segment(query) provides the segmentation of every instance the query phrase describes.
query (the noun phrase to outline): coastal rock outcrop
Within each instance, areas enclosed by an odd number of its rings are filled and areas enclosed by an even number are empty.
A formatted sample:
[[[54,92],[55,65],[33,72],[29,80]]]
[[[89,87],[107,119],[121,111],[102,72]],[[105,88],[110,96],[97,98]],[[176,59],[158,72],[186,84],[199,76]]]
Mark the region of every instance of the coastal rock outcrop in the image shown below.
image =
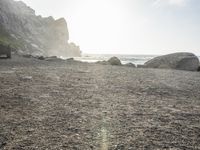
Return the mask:
[[[20,1],[8,0],[0,0],[0,44],[9,45],[14,48],[17,53],[23,55],[27,54],[35,56],[37,55],[42,56],[55,56],[72,57],[81,55],[80,48],[73,43],[68,42],[69,38],[69,34],[66,19],[62,18],[56,20],[52,17],[43,17],[35,15],[35,11],[24,3]]]
[[[109,59],[108,62],[112,65],[122,65],[120,59],[116,57],[113,57]]]
[[[198,57],[191,53],[172,53],[174,54],[170,54],[162,56],[161,56],[154,58],[151,60],[145,63],[145,67],[148,68],[158,68],[175,69],[180,70],[193,71],[197,71],[199,66],[199,61]]]

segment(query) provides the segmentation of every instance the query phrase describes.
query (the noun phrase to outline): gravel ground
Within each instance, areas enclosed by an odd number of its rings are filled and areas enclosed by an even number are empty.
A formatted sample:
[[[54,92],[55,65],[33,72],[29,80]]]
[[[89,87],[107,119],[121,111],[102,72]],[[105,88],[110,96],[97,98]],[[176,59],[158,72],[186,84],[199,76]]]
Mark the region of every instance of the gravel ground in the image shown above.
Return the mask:
[[[0,60],[0,149],[5,150],[65,150],[149,150],[159,149],[184,150],[196,150],[200,149],[200,72],[191,72],[170,70],[148,69],[140,69],[127,67],[111,66],[84,63],[69,61],[45,61],[28,58],[15,57],[11,60]]]

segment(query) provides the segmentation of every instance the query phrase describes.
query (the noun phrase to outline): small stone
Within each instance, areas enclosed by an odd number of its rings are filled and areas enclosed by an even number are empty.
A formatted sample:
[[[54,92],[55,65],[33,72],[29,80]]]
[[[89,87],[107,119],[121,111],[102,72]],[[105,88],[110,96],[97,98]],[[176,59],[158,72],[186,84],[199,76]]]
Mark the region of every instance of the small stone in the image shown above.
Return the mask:
[[[113,150],[125,150],[125,146],[122,144],[117,144],[119,145],[115,145],[115,149]]]
[[[29,81],[32,80],[32,76],[24,76],[20,78],[25,81]]]

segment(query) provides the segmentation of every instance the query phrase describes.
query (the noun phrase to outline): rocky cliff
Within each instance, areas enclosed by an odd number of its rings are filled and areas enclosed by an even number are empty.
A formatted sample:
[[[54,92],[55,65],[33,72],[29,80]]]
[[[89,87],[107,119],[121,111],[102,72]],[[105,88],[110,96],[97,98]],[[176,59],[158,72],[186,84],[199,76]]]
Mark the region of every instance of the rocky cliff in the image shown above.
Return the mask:
[[[68,57],[80,56],[80,48],[73,43],[68,43],[69,38],[69,34],[67,24],[64,18],[56,20],[52,17],[43,18],[43,17],[35,15],[35,11],[29,7],[24,3],[20,1],[8,0],[0,0],[0,44],[10,45],[17,53],[22,54],[40,55],[49,56],[54,56],[52,55]]]

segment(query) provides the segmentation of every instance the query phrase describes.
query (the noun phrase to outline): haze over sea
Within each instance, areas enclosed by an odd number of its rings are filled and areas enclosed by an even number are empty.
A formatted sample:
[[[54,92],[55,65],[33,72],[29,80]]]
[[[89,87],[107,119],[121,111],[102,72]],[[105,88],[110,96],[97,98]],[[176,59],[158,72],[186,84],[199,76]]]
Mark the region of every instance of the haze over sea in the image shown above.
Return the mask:
[[[79,61],[93,63],[98,61],[102,61],[106,60],[105,61],[114,56],[118,57],[121,60],[122,64],[131,63],[135,64],[136,65],[143,64],[153,58],[158,56],[160,55],[144,55],[140,54],[142,55],[126,54],[83,54],[82,57],[74,57],[76,58],[74,59]],[[200,60],[200,56],[198,56],[199,58]]]

